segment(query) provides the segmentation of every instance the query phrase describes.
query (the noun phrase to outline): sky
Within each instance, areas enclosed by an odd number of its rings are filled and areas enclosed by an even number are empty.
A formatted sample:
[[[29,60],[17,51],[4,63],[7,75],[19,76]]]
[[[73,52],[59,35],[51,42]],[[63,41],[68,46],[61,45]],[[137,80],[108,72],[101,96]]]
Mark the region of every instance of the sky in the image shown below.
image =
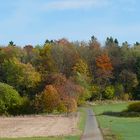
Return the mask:
[[[0,0],[0,45],[7,45],[9,41],[14,40],[15,44],[23,46],[29,44],[35,45],[44,43],[46,39],[59,39],[64,37],[72,41],[77,41],[75,40],[84,41],[88,41],[92,35],[96,36],[100,42],[104,42],[106,38],[111,36],[118,39],[120,43],[127,40],[131,44],[137,42],[135,41],[140,41],[140,7],[139,9],[140,1],[138,0]]]

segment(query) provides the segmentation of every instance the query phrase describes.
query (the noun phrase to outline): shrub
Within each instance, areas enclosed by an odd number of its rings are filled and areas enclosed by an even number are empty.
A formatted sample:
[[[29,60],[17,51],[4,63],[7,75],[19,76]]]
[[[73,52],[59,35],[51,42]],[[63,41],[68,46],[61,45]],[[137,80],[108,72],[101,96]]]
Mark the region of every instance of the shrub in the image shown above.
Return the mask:
[[[103,96],[107,99],[112,99],[114,96],[115,90],[113,86],[108,86],[105,88],[104,95]]]
[[[21,104],[21,99],[22,99],[16,90],[11,86],[4,83],[0,83],[0,114],[4,114],[11,113],[13,112],[15,108]]]
[[[67,113],[76,112],[77,110],[77,103],[75,99],[71,98],[67,98],[64,100],[64,104],[65,104],[67,110],[66,111]]]
[[[91,88],[91,94],[92,92],[91,96],[91,100],[96,100],[100,99],[100,94],[101,90],[100,92],[100,87],[96,85],[93,85]]]
[[[20,115],[23,114],[21,115],[26,114],[30,114],[34,113],[34,109],[32,105],[32,101],[30,101],[27,97],[23,97],[22,99],[21,97],[20,103],[17,107],[16,105],[15,107],[10,109],[9,112],[10,114],[15,115]]]
[[[36,95],[34,100],[33,101],[33,106],[35,113],[38,113],[36,114],[41,113],[43,112],[43,108],[42,95],[38,94],[40,95]]]
[[[122,84],[118,83],[115,85],[115,97],[116,95],[117,99],[121,99],[121,98],[124,94],[124,88]]]
[[[127,100],[131,99],[130,94],[126,93],[125,93],[121,95],[120,98],[125,101],[129,101]]]
[[[64,102],[61,101],[58,106],[57,109],[58,112],[61,113],[67,112],[67,109],[64,103]]]
[[[78,92],[78,96],[77,103],[78,106],[85,104],[86,100],[90,97],[90,91],[87,89],[81,87],[81,91]]]
[[[127,111],[132,112],[140,112],[140,102],[135,102],[137,103],[133,103],[129,105]]]

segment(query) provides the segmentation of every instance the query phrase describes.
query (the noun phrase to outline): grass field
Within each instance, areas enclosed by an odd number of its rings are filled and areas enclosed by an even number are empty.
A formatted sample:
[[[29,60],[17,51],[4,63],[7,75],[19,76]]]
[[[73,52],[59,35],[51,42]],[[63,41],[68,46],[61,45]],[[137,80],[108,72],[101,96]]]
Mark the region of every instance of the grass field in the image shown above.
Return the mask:
[[[133,118],[127,117],[119,117],[111,115],[112,116],[106,115],[102,115],[103,112],[109,112],[107,111],[114,112],[119,112],[126,109],[128,104],[129,103],[123,103],[119,104],[115,104],[101,105],[94,106],[94,112],[96,113],[98,122],[99,122],[100,126],[103,131],[105,139],[106,140],[139,140],[140,138],[140,118],[138,117],[131,117]]]
[[[84,108],[79,108],[80,116],[80,118],[77,126],[80,131],[79,134],[78,134],[75,136],[65,136],[51,137],[39,137],[25,138],[0,138],[0,140],[80,140],[81,135],[84,129],[86,118],[86,113]]]
[[[81,136],[68,136],[66,137],[45,137],[47,138],[43,137],[39,137],[29,138],[3,138],[0,140],[76,140],[81,139],[79,137]]]

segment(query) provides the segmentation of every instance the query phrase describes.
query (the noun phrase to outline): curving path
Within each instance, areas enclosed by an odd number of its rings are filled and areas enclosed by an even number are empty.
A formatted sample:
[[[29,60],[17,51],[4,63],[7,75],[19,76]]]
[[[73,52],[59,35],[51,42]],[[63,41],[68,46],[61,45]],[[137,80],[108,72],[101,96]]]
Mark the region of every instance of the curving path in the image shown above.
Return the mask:
[[[84,133],[81,139],[82,140],[103,140],[103,137],[100,130],[98,126],[98,124],[96,120],[95,114],[94,114],[92,109],[91,108],[87,108],[87,118],[85,128]]]

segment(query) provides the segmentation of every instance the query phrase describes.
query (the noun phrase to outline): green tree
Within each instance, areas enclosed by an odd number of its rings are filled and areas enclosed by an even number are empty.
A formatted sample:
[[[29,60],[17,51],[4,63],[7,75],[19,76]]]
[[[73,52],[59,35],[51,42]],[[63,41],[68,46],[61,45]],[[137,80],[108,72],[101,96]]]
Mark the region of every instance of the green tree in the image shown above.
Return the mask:
[[[123,85],[119,83],[118,83],[116,84],[115,85],[115,95],[117,99],[121,99],[124,95],[125,93]]]
[[[112,99],[114,96],[115,90],[113,86],[107,86],[104,91],[104,94],[103,95],[105,99]]]
[[[34,61],[34,64],[32,64],[36,67],[37,71],[41,74],[42,81],[45,82],[48,75],[49,74],[57,72],[57,68],[55,62],[51,53],[52,47],[53,44],[45,44],[43,47],[38,49],[38,55]]]
[[[8,45],[9,46],[13,47],[16,46],[13,41],[10,41]]]
[[[3,64],[2,65],[2,69],[4,74],[4,78],[3,81],[4,81],[10,85],[16,88],[21,94],[30,93],[30,89],[31,90],[37,86],[40,81],[41,80],[40,75],[31,64],[28,63],[28,64],[21,63],[20,61],[15,58],[10,60],[5,60]]]
[[[3,114],[8,114],[10,112],[12,113],[16,107],[20,106],[21,102],[22,99],[18,93],[13,87],[8,85],[4,83],[0,83],[0,115]]]
[[[125,92],[128,93],[130,92],[131,93],[133,89],[137,87],[138,83],[137,75],[136,74],[132,72],[127,70],[124,70],[120,73],[119,78],[120,76],[120,81],[123,85]]]
[[[135,71],[137,75],[139,83],[136,89],[135,88],[134,97],[136,99],[140,99],[140,58],[139,56],[136,60],[135,67]]]

